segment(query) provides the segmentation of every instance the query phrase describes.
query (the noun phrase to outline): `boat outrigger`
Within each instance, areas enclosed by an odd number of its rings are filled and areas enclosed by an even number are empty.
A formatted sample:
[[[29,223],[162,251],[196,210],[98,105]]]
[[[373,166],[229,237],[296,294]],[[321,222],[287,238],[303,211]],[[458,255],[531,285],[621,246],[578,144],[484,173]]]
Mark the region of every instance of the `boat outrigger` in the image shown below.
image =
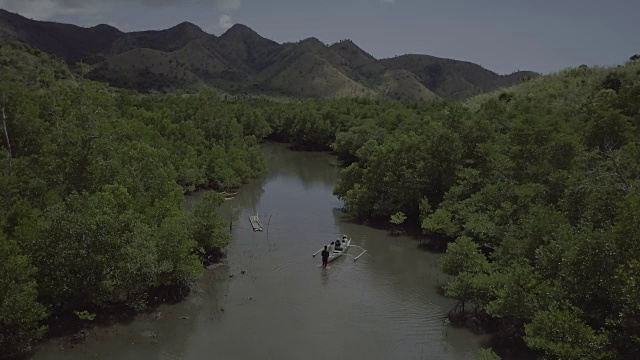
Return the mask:
[[[339,250],[335,250],[330,253],[329,257],[327,262],[331,262],[343,255],[353,258],[354,262],[358,260],[367,250],[364,249],[356,245],[351,245],[352,238],[346,239],[346,244]],[[355,247],[361,249],[362,251],[358,256],[354,257],[350,254],[346,254],[347,250],[351,247]],[[320,253],[324,250],[324,246],[311,256],[314,257]]]

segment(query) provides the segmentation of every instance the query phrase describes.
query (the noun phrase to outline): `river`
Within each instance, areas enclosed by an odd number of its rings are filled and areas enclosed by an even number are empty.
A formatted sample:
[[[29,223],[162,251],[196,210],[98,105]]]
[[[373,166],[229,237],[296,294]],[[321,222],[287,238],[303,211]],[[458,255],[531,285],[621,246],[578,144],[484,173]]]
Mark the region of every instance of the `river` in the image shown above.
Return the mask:
[[[455,302],[438,294],[438,288],[446,278],[436,264],[441,255],[420,251],[415,240],[352,222],[340,209],[343,203],[331,194],[340,171],[333,157],[325,153],[291,152],[282,144],[267,143],[263,146],[270,172],[241,188],[235,199],[226,201],[219,211],[226,220],[232,219],[232,241],[225,264],[208,270],[185,301],[175,305],[164,305],[151,313],[138,316],[134,321],[93,329],[85,342],[70,348],[68,341],[53,340],[39,346],[33,358],[62,360],[93,359],[270,359],[278,360],[323,359],[474,359],[483,339],[464,329],[454,328],[443,323],[444,315]],[[329,269],[320,268],[321,257],[311,258],[313,253],[342,234],[347,234],[355,244],[368,250],[357,262],[344,256],[331,264]],[[258,214],[263,222],[264,232],[254,232],[247,217],[252,214]],[[186,197],[186,206],[190,206],[200,194]],[[358,249],[351,248],[349,254],[358,255]]]

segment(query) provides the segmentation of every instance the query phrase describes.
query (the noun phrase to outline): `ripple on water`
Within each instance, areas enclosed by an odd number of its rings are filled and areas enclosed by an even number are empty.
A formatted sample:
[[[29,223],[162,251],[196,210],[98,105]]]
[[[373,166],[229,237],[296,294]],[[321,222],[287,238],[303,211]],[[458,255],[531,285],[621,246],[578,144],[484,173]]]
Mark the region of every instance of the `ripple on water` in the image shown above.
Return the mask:
[[[441,308],[428,300],[427,289],[413,289],[403,288],[402,284],[393,276],[373,275],[356,267],[352,271],[352,276],[345,276],[342,280],[343,286],[352,288],[356,291],[353,300],[357,309],[359,321],[371,323],[371,326],[376,326],[394,334],[395,344],[412,347],[428,343],[434,345],[442,340],[443,321]]]
[[[329,269],[318,269],[320,259],[297,259],[280,263],[271,270],[270,277],[279,284],[294,284],[298,291],[284,292],[278,295],[282,304],[295,313],[302,313],[318,305],[318,296],[325,296],[329,299],[341,296],[341,302],[350,304],[352,311],[357,312],[354,316],[369,319],[374,318],[383,325],[403,334],[406,343],[422,343],[425,337],[439,338],[443,327],[442,310],[426,298],[426,289],[408,289],[398,292],[398,276],[371,272],[365,265],[366,261],[353,263],[352,258],[342,257],[331,263]]]
[[[289,273],[290,273],[292,265],[293,266],[303,264],[308,264],[310,260],[306,259],[294,259],[296,260],[287,261],[279,264],[272,269],[271,274],[276,277],[283,277]]]
[[[158,359],[161,360],[180,360],[184,358],[181,355],[173,353],[166,351],[161,351],[158,355]]]

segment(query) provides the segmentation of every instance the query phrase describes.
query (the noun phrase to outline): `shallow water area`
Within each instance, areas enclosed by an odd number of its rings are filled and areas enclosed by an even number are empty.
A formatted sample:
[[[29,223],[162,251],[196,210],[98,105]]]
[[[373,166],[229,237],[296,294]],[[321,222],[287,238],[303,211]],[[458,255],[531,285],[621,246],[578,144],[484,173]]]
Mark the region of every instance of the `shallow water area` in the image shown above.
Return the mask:
[[[447,279],[437,266],[438,255],[419,250],[417,241],[352,222],[340,209],[344,204],[332,194],[339,170],[330,154],[288,151],[285,145],[269,143],[263,146],[270,172],[240,189],[235,198],[226,201],[219,211],[225,220],[232,220],[233,239],[224,263],[207,270],[186,301],[175,305],[163,305],[152,313],[141,315],[132,322],[92,330],[86,341],[72,348],[65,339],[50,341],[40,346],[34,359],[303,359],[325,359],[329,356],[340,359],[474,359],[483,339],[464,329],[452,328],[444,323],[444,316],[455,302],[438,294],[438,286]],[[356,263],[346,255],[336,260],[326,269],[320,267],[320,256],[312,258],[311,254],[344,233],[353,239],[352,243],[368,250]],[[264,231],[253,232],[248,216],[260,215]],[[186,197],[186,206],[190,206],[201,194]],[[359,248],[349,248],[348,254],[359,255]]]

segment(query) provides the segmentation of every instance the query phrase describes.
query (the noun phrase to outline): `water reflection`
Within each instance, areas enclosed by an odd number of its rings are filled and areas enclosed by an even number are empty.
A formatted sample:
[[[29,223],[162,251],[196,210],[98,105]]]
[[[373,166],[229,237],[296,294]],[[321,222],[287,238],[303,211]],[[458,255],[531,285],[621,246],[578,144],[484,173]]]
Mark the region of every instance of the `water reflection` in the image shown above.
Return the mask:
[[[263,174],[249,183],[241,186],[234,197],[230,199],[226,199],[224,204],[218,210],[219,215],[226,221],[233,223],[240,221],[240,215],[245,211],[256,215],[260,197],[264,194],[265,190],[264,186],[270,177],[266,174]],[[191,210],[203,195],[207,191],[199,191],[185,196],[185,208]]]
[[[320,271],[321,279],[321,281],[322,285],[326,287],[328,285],[329,277],[329,272],[327,271]]]
[[[34,359],[113,359],[133,360],[142,359],[180,359],[190,345],[190,339],[200,331],[202,323],[212,323],[219,322],[219,307],[223,302],[225,293],[219,289],[226,280],[222,280],[225,270],[221,267],[218,272],[207,272],[195,286],[188,299],[178,306],[163,305],[152,312],[138,316],[135,321],[127,324],[113,324],[109,326],[91,329],[87,343],[72,346],[64,339],[54,340],[39,347]]]
[[[283,176],[295,178],[301,182],[305,190],[318,186],[332,190],[340,170],[335,164],[335,160],[326,153],[292,151],[282,144],[274,143],[264,143],[263,147],[266,159],[270,169],[270,181]]]

